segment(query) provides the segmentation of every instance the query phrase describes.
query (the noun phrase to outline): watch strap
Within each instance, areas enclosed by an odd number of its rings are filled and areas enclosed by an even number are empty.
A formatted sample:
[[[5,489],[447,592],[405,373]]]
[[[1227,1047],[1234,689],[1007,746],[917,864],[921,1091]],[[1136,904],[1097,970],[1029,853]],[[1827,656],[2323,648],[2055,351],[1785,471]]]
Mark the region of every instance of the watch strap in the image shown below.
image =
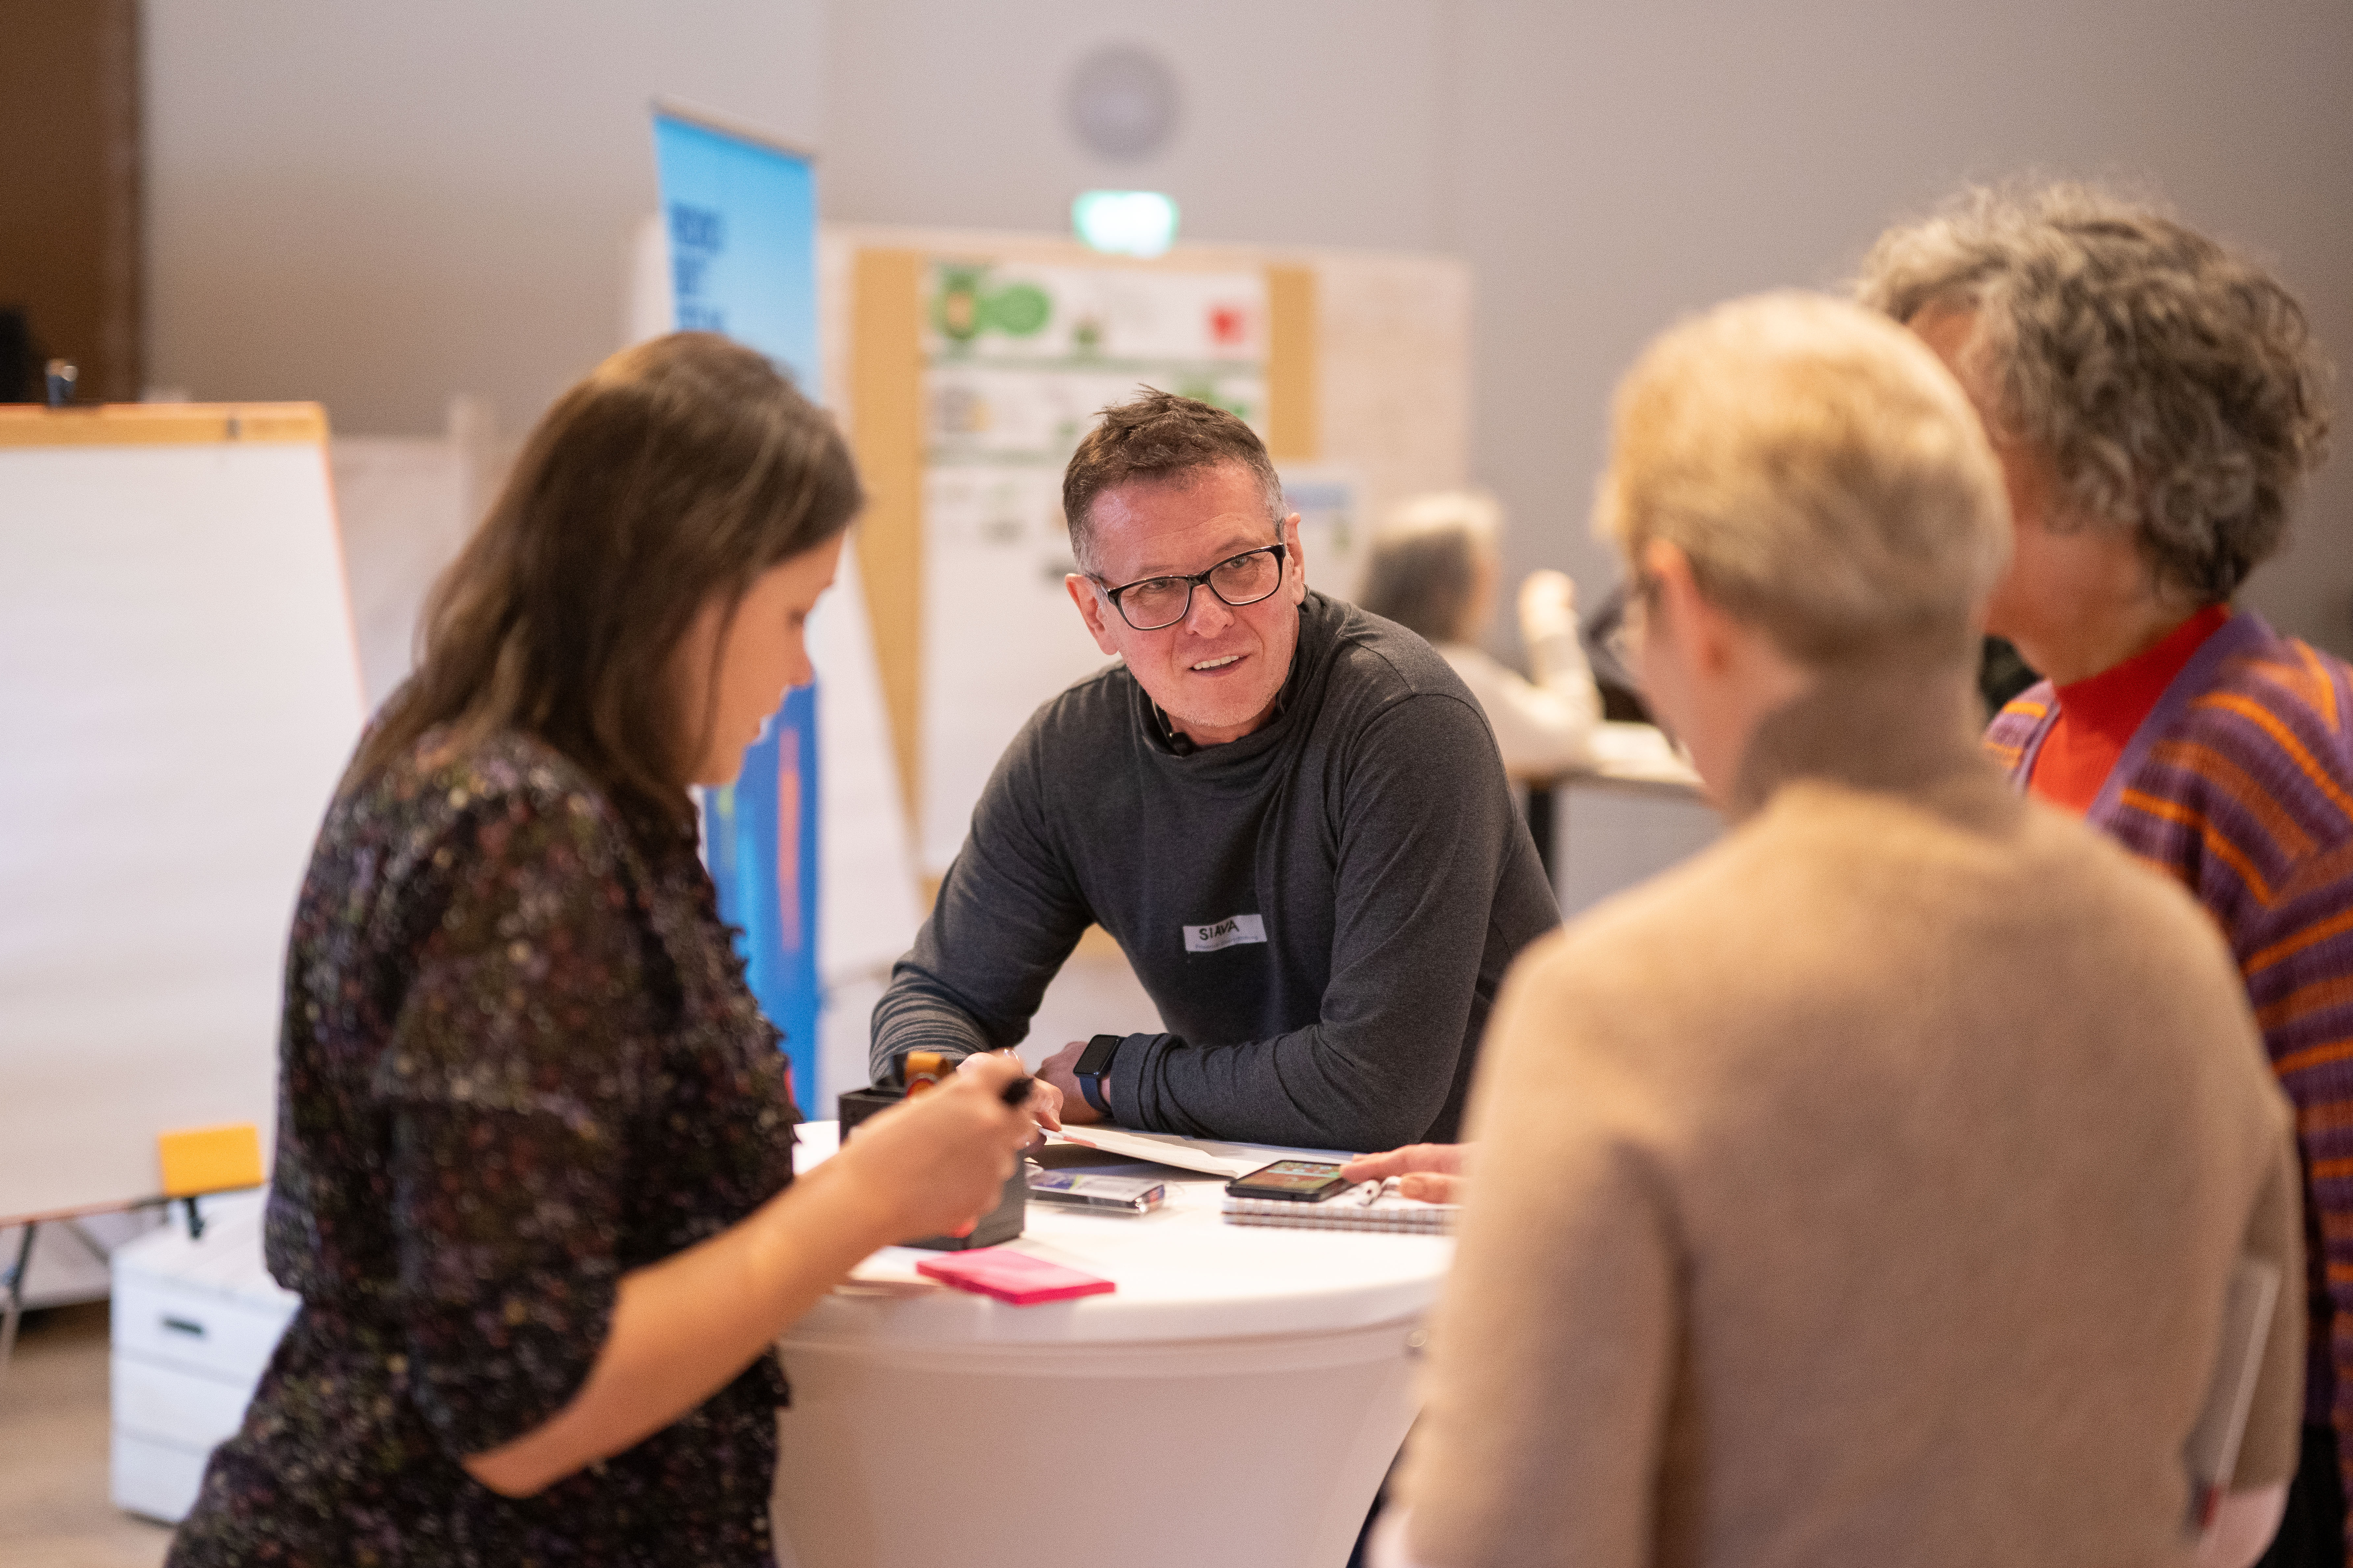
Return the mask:
[[[1102,1081],[1108,1075],[1123,1037],[1099,1035],[1091,1038],[1089,1049],[1082,1054],[1082,1058],[1097,1058],[1098,1064],[1093,1070],[1081,1070],[1074,1073],[1082,1095],[1092,1109],[1107,1119],[1113,1116]]]

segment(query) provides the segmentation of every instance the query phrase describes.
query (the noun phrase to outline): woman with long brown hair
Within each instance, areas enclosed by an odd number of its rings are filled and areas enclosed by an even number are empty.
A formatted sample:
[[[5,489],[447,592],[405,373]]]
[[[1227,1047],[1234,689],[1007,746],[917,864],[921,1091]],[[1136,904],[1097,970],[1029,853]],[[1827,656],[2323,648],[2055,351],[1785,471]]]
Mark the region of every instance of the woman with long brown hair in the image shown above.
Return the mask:
[[[1033,1123],[999,1099],[1018,1067],[992,1058],[915,1105],[868,1123],[843,1152],[794,1183],[791,1101],[776,1037],[747,992],[698,854],[689,785],[726,783],[786,686],[809,679],[802,625],[831,579],[860,489],[835,426],[755,353],[709,334],[674,334],[617,355],[556,402],[529,440],[505,490],[427,605],[420,667],[364,737],[327,815],[297,910],[287,965],[278,1147],[266,1235],[270,1271],[303,1299],[237,1434],[217,1450],[170,1561],[185,1568],[241,1563],[765,1564],[780,1375],[768,1349],[779,1332],[876,1246],[965,1225],[992,1204]]]

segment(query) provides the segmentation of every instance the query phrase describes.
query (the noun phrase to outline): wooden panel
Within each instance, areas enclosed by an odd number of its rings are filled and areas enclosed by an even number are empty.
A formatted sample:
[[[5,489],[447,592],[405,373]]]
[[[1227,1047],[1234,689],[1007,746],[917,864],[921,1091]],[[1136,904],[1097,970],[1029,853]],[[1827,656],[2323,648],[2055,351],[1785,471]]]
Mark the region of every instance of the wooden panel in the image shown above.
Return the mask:
[[[0,187],[9,194],[0,205],[0,309],[24,310],[37,355],[65,358],[79,365],[82,398],[128,400],[137,397],[141,383],[141,280],[138,12],[134,0],[77,0],[71,4],[9,5],[0,53]],[[0,387],[0,400],[20,389]]]
[[[204,444],[232,441],[322,444],[328,437],[325,409],[314,403],[269,403],[266,404],[110,405],[54,411],[34,406],[0,407],[0,448],[58,446],[143,446]]]
[[[1271,266],[1265,269],[1270,311],[1270,329],[1266,379],[1269,399],[1267,441],[1269,455],[1277,461],[1314,462],[1322,457],[1316,273],[1311,267]]]
[[[866,248],[856,256],[851,292],[850,435],[869,500],[857,531],[860,565],[867,596],[870,625],[910,823],[914,822],[921,755],[920,713],[923,590],[921,252]]]

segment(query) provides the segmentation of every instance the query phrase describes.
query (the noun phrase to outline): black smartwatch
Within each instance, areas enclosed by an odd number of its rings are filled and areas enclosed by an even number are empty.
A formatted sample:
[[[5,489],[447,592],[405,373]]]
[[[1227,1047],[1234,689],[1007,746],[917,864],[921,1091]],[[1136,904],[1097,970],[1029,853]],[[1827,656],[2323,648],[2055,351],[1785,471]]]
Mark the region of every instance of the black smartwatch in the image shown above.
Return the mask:
[[[1113,1116],[1103,1081],[1107,1076],[1124,1037],[1110,1034],[1099,1034],[1092,1037],[1076,1062],[1073,1074],[1088,1104],[1099,1114],[1108,1119]]]

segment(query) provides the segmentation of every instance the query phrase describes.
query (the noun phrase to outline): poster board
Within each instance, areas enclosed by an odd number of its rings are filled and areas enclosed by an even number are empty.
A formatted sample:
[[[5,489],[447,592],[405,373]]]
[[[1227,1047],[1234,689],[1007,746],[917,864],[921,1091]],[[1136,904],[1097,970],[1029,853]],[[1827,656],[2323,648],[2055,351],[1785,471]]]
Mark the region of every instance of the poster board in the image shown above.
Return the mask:
[[[816,183],[811,157],[760,132],[676,105],[657,103],[652,123],[674,320],[683,329],[721,333],[760,353],[806,389],[817,375]],[[816,680],[788,691],[744,756],[737,778],[702,793],[703,852],[716,888],[721,919],[737,930],[747,985],[782,1037],[795,1096],[805,1116],[827,1103],[820,1080],[820,892],[819,689]]]
[[[807,647],[822,691],[797,695],[814,711],[815,852],[797,858],[795,873],[816,868],[815,959],[819,995],[816,1069],[797,1071],[797,1087],[804,1104],[829,1104],[835,1094],[867,1083],[867,1020],[890,965],[912,945],[923,915],[901,780],[856,550],[843,555],[836,587],[822,597],[807,626]],[[680,287],[672,221],[666,212],[640,221],[628,249],[622,340],[631,344],[677,329],[688,301]],[[836,405],[841,388],[791,355],[798,350],[782,343],[801,385],[821,393],[820,401]],[[707,268],[695,278],[692,292],[704,306],[726,296]],[[781,747],[765,741],[745,762],[778,775]],[[805,353],[841,334],[846,323],[830,321],[820,341],[812,324]],[[719,327],[729,325],[722,303]]]
[[[326,464],[324,415],[314,404],[0,411],[0,1220],[121,1206],[161,1191],[156,1136],[168,1130],[246,1121],[271,1146],[282,967],[290,916],[320,821],[363,721],[358,664]]]
[[[858,537],[881,679],[923,873],[934,882],[957,846],[987,770],[1035,706],[1103,662],[1060,584],[1068,558],[1059,508],[1059,470],[1082,429],[1045,431],[1061,443],[1050,463],[1033,460],[1041,408],[1092,410],[1132,394],[1138,380],[1187,392],[1188,373],[1247,361],[1237,385],[1300,513],[1310,584],[1344,596],[1354,589],[1360,545],[1379,510],[1409,494],[1465,482],[1469,443],[1469,269],[1453,258],[1245,246],[1184,246],[1152,262],[1104,257],[1057,237],[834,225],[820,231],[820,282],[828,400],[847,416],[870,500]],[[1056,334],[1051,309],[1030,366],[1003,341],[958,363],[945,311],[958,273],[972,280],[974,321],[998,319],[998,296],[1027,281],[1055,306],[1064,291],[1074,308]],[[1145,327],[1134,353],[1110,330],[1088,347],[1094,364],[1071,353],[1071,329],[1106,296],[1134,299]],[[1211,321],[1212,293],[1230,295],[1261,314],[1238,344],[1187,345],[1152,326],[1198,331]],[[999,437],[1035,474],[987,480],[972,449]],[[1011,395],[1017,368],[1061,381],[1057,392]],[[1012,423],[983,431],[958,430],[982,408]],[[953,606],[984,600],[997,612],[985,620]],[[1008,302],[1018,323],[1035,307]]]
[[[1106,660],[1066,598],[1065,575],[1076,571],[1060,504],[1063,468],[1102,407],[1129,400],[1145,384],[1221,406],[1268,437],[1270,290],[1263,268],[1196,270],[926,258],[920,279],[923,441],[922,489],[923,648],[919,666],[917,839],[921,865],[938,877],[960,848],[971,813],[998,758],[1038,700],[1088,676]]]

